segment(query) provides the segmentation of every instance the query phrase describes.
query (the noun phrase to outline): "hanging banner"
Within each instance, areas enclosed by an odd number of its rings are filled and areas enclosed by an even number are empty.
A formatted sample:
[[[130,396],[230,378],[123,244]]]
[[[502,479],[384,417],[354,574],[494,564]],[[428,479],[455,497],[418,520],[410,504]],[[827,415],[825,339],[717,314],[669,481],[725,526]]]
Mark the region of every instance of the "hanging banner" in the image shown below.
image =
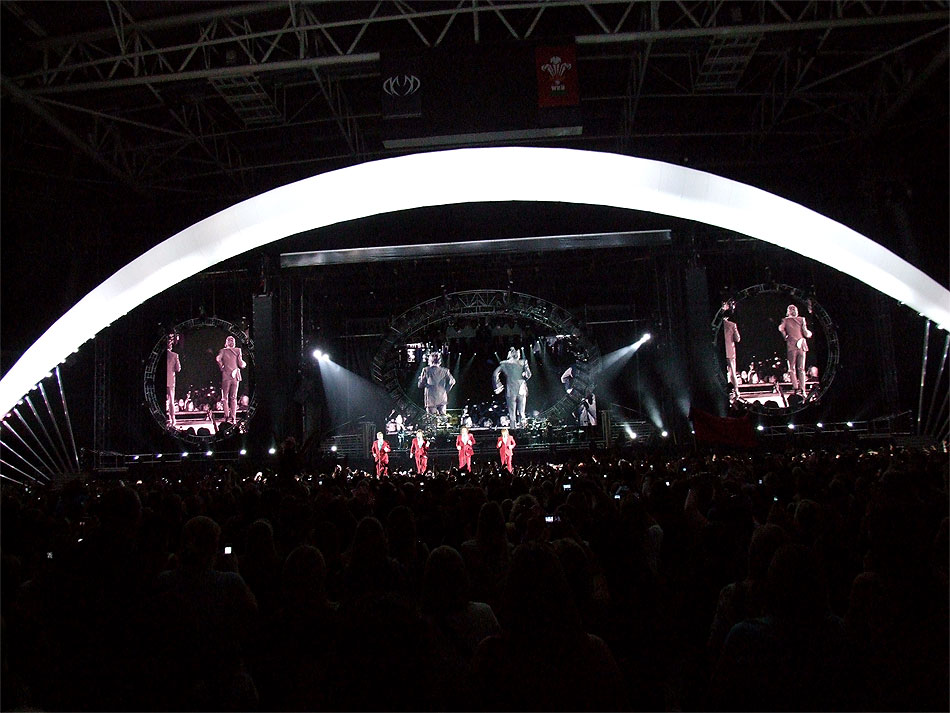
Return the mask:
[[[579,84],[575,45],[563,45],[561,46],[538,46],[535,52],[535,60],[538,94],[538,107],[575,106],[579,104]]]

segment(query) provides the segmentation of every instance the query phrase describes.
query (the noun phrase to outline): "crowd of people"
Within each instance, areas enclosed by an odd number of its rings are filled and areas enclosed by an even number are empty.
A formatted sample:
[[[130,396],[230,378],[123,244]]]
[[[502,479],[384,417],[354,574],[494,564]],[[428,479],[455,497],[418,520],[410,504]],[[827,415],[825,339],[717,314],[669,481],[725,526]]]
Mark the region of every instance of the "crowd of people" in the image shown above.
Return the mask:
[[[385,476],[339,465],[315,469],[300,466],[289,443],[273,468],[252,464],[149,464],[112,477],[81,477],[57,487],[2,488],[2,709],[18,710],[948,710],[948,456],[944,449],[836,447],[763,453],[591,453],[562,463],[520,463],[511,474],[495,462],[413,476]]]

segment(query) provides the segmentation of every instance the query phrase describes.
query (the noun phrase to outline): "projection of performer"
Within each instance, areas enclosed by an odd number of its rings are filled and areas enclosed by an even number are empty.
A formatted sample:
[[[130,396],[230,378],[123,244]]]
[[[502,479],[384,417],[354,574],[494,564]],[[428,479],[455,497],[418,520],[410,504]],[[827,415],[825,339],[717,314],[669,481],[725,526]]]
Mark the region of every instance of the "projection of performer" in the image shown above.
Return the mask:
[[[729,381],[732,386],[735,395],[738,397],[739,393],[739,385],[736,367],[737,358],[736,351],[736,346],[741,340],[737,325],[728,315],[724,315],[722,323],[723,327],[724,343],[728,374]],[[722,310],[731,312],[734,303],[724,302],[722,306]]]
[[[496,446],[498,448],[502,467],[510,473],[513,473],[512,459],[513,451],[516,445],[515,439],[509,433],[508,428],[502,428]]]
[[[522,358],[518,348],[512,347],[508,353],[507,359],[501,362],[494,372],[493,377],[494,393],[499,394],[505,389],[510,426],[517,427],[521,426],[525,419],[525,413],[527,394],[527,380],[531,378],[531,372],[526,360]],[[505,384],[503,385],[499,377],[502,372],[505,376]]]
[[[175,396],[176,378],[176,374],[181,371],[181,367],[179,355],[173,351],[175,340],[175,335],[169,335],[167,344],[166,359],[166,406],[168,418],[168,424],[171,428],[176,426],[176,418],[175,414],[176,402]]]
[[[569,394],[573,392],[574,378],[573,366],[566,369],[561,376],[560,380],[565,387],[567,393]]]
[[[588,390],[585,396],[581,401],[578,411],[578,417],[580,426],[596,426],[597,422],[596,397],[593,390]]]
[[[423,368],[418,381],[418,387],[424,389],[424,404],[426,411],[430,414],[445,416],[448,397],[448,393],[456,383],[454,378],[448,369],[440,365],[440,355],[437,351],[429,355],[428,366]]]
[[[241,369],[247,366],[242,357],[242,349],[235,347],[235,340],[234,336],[228,336],[224,346],[215,357],[222,375],[222,401],[225,421],[236,424],[237,414],[237,396],[239,385],[242,380]]]
[[[419,475],[423,475],[427,469],[427,456],[429,447],[429,443],[424,437],[423,431],[418,430],[411,443],[410,450],[410,456],[414,457],[417,473]]]
[[[788,305],[786,317],[782,319],[778,329],[785,338],[789,376],[795,392],[805,396],[806,387],[805,372],[805,362],[808,349],[807,339],[813,337],[812,332],[808,330],[805,318],[798,315],[798,308],[794,305]]]
[[[372,455],[376,465],[376,473],[377,479],[383,475],[388,475],[389,454],[391,450],[390,444],[384,440],[383,432],[377,432],[376,439],[373,443],[372,448]]]
[[[459,457],[459,470],[467,470],[471,474],[471,459],[474,452],[475,438],[469,433],[468,428],[463,426],[456,440],[456,445]]]

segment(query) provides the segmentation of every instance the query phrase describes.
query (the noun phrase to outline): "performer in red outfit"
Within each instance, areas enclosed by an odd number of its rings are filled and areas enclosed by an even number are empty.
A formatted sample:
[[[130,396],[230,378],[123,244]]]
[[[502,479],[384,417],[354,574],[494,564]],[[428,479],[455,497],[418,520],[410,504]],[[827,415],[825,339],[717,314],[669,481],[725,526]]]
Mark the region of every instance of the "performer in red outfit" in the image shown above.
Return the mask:
[[[475,438],[469,433],[467,428],[462,426],[460,433],[457,437],[456,444],[459,455],[459,469],[466,469],[471,473],[471,460],[474,450]]]
[[[376,474],[378,479],[382,475],[388,475],[388,470],[389,454],[391,450],[389,443],[383,439],[383,432],[377,432],[375,440],[372,447],[372,453],[376,466]]]
[[[496,447],[499,449],[502,467],[513,473],[512,458],[513,450],[516,445],[515,439],[509,435],[508,428],[502,428],[500,437],[498,439]]]
[[[429,442],[424,439],[424,433],[419,429],[416,433],[416,437],[412,440],[410,448],[410,455],[414,457],[418,475],[423,475],[427,469],[427,454],[429,446]]]

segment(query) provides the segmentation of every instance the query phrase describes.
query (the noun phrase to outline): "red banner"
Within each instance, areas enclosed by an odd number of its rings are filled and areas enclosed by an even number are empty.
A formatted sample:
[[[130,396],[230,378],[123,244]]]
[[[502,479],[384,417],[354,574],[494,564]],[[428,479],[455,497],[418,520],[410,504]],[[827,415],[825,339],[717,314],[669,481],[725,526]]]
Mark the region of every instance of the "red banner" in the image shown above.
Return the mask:
[[[752,422],[749,417],[739,418],[719,417],[694,408],[693,408],[690,413],[697,441],[743,447],[755,447],[757,442]]]
[[[575,45],[536,47],[536,71],[538,87],[538,107],[574,106],[579,104],[579,84]]]

